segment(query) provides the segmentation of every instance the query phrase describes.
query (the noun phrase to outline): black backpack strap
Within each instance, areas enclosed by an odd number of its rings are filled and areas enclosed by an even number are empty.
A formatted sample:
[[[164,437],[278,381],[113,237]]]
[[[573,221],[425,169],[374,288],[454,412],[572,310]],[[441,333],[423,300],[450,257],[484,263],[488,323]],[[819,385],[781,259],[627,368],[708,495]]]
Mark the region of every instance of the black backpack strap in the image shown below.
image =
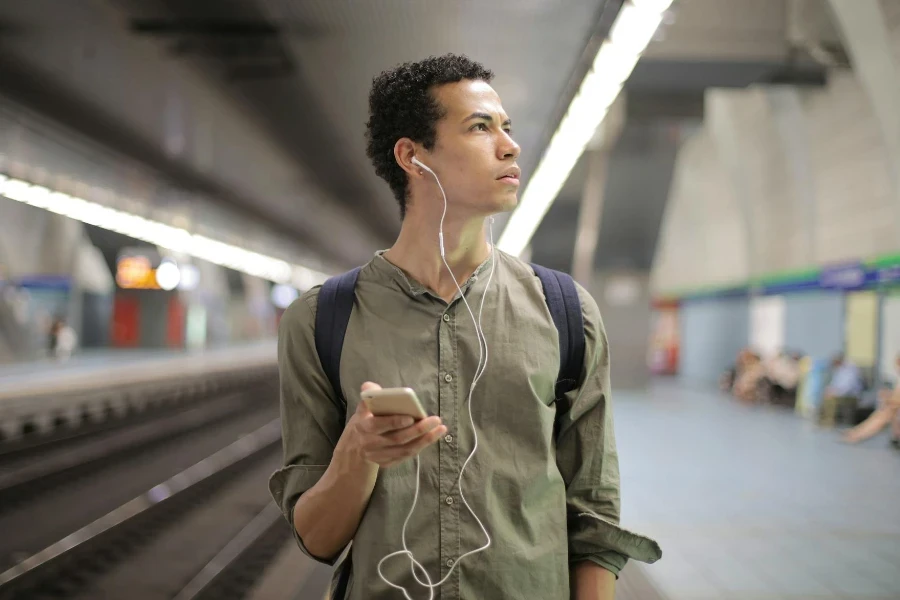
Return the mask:
[[[560,354],[560,369],[556,384],[555,392],[557,402],[563,401],[566,393],[574,389],[579,383],[583,366],[585,347],[584,327],[581,303],[574,280],[568,274],[532,264],[535,273],[541,282],[547,305],[559,334]],[[558,406],[560,413],[567,411],[569,406]]]
[[[352,270],[328,279],[321,288],[318,296],[315,329],[315,345],[323,369],[334,391],[341,409],[346,412],[347,403],[341,391],[340,376],[340,364],[343,344],[355,297],[355,286],[361,266]]]
[[[315,346],[323,369],[333,389],[343,416],[342,421],[346,420],[347,402],[343,395],[340,380],[340,365],[343,345],[355,298],[355,287],[361,266],[340,275],[330,278],[323,284],[318,296],[315,329]],[[346,595],[352,570],[350,554],[336,567],[330,593],[333,600],[342,600]]]

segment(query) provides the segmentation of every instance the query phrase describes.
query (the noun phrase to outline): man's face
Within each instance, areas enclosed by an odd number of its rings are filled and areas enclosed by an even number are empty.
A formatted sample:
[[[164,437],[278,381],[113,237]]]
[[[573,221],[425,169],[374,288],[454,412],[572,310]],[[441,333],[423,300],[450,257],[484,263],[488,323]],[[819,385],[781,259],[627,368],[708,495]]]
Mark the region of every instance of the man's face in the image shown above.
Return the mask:
[[[461,209],[474,215],[487,215],[510,210],[516,207],[519,184],[519,169],[515,162],[521,150],[511,137],[510,121],[502,107],[499,97],[490,85],[482,81],[465,80],[440,86],[433,91],[436,100],[443,107],[445,115],[436,125],[436,144],[423,161],[438,174],[450,204],[457,210]]]

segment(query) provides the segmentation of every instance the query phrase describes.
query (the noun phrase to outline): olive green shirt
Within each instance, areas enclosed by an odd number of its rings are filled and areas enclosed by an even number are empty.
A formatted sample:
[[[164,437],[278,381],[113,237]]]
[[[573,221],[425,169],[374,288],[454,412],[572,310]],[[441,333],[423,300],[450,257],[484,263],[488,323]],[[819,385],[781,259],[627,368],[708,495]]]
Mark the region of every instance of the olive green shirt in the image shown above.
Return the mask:
[[[489,549],[463,559],[448,580],[435,592],[434,599],[514,599],[569,600],[569,565],[589,560],[617,574],[629,558],[654,563],[662,554],[656,542],[619,527],[619,474],[609,390],[609,353],[605,332],[595,300],[579,285],[586,340],[582,382],[568,396],[570,408],[561,418],[558,433],[554,435],[554,389],[560,366],[559,339],[538,279],[529,265],[499,250],[489,288],[492,258],[483,263],[461,288],[476,318],[485,293],[482,322],[489,352],[486,370],[470,401],[479,445],[462,478],[464,496],[493,539]],[[421,484],[418,502],[407,529],[408,546],[435,582],[443,578],[458,557],[485,544],[483,532],[461,501],[456,478],[473,445],[467,398],[479,358],[479,344],[472,318],[459,295],[449,305],[378,254],[360,272],[340,365],[341,388],[349,406],[344,417],[315,351],[314,332],[318,287],[306,292],[288,308],[281,321],[279,340],[284,466],[271,477],[270,490],[292,527],[292,510],[299,496],[318,481],[329,463],[346,421],[355,412],[361,384],[370,379],[383,387],[413,387],[427,412],[440,416],[449,430],[444,439],[421,452]],[[414,459],[380,471],[371,498],[351,545],[352,577],[347,597],[353,600],[403,598],[403,593],[386,585],[377,574],[378,561],[401,548],[401,530],[413,500],[416,478]],[[408,557],[396,556],[382,566],[389,580],[406,586],[412,596],[427,598],[428,591],[414,582]],[[339,557],[312,557],[331,565]]]

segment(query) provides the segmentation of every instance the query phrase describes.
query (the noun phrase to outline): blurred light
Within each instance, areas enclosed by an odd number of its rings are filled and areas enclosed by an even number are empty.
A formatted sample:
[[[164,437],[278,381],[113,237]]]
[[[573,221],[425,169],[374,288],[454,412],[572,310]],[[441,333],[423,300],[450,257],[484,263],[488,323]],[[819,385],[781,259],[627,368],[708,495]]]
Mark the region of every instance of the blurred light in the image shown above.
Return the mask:
[[[297,283],[299,279],[307,287],[323,283],[328,275],[300,265],[293,265],[283,260],[267,256],[203,236],[191,233],[186,230],[121,211],[0,174],[0,195],[86,223],[115,232],[222,266],[277,283]]]
[[[594,135],[652,37],[673,0],[628,0],[620,10],[610,32],[609,39],[602,44],[592,65],[554,135],[497,244],[497,248],[514,255],[520,255],[529,243],[534,233],[589,142]]]
[[[271,295],[271,300],[276,307],[280,309],[286,309],[299,295],[298,290],[288,285],[281,284],[277,284],[272,288]]]
[[[158,283],[155,275],[155,271],[152,267],[149,259],[144,256],[128,256],[118,259],[116,266],[116,274],[115,279],[120,288],[127,289],[154,289],[158,288]]]
[[[178,285],[178,290],[191,291],[197,288],[199,284],[200,275],[199,270],[196,266],[189,264],[184,264],[180,266],[180,281]]]
[[[155,273],[156,281],[161,289],[167,291],[174,290],[179,284],[181,278],[181,274],[179,268],[175,263],[168,261],[164,261],[157,268]]]
[[[605,297],[609,305],[619,307],[632,305],[640,299],[641,293],[641,289],[640,282],[634,276],[613,276],[608,278],[605,287]]]

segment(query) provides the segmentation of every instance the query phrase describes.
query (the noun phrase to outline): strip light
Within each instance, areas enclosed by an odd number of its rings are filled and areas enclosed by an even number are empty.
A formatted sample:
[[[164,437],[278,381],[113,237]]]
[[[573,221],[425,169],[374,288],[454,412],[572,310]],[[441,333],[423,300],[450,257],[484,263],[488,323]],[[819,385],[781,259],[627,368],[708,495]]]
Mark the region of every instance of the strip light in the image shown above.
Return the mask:
[[[497,244],[498,249],[517,256],[522,253],[598,127],[602,122],[658,27],[665,12],[674,0],[628,0],[620,10],[610,32],[609,39],[604,41],[578,91],[556,131],[527,187],[516,210],[512,214]]]
[[[289,284],[299,289],[304,290],[323,282],[328,275],[312,269],[251,251],[156,221],[122,211],[0,174],[0,195],[19,202],[43,209],[89,224],[197,258],[225,267],[280,284]]]

